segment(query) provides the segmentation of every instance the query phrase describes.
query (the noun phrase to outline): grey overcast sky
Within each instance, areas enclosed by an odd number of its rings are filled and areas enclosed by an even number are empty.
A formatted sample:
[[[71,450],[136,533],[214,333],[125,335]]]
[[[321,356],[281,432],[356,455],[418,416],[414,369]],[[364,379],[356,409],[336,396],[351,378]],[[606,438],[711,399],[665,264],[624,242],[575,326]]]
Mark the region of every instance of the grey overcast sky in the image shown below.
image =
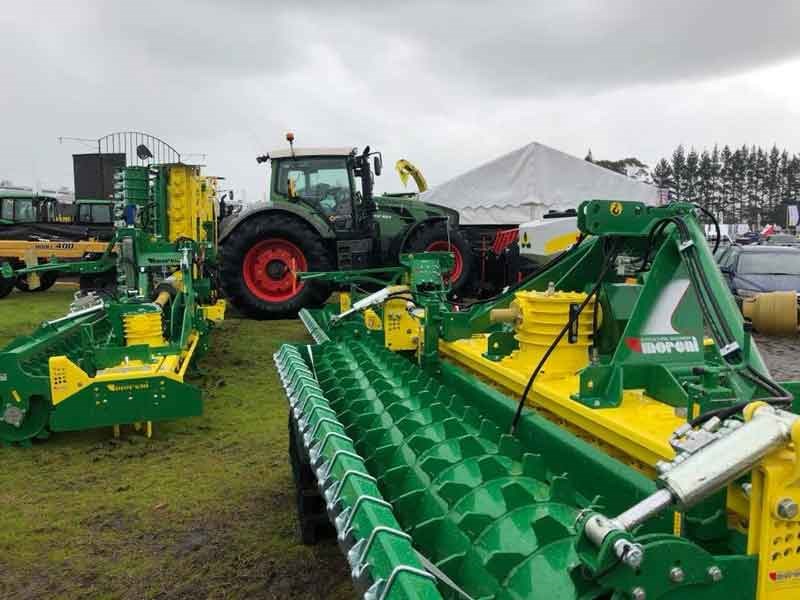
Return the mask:
[[[239,0],[1,1],[0,9],[0,176],[19,184],[72,185],[71,154],[87,147],[57,141],[58,136],[97,137],[118,130],[141,130],[162,137],[184,154],[205,153],[209,172],[227,177],[231,186],[248,190],[248,201],[260,198],[266,172],[254,162],[257,154],[284,145],[284,132],[295,131],[298,146],[345,145],[381,149],[387,166],[402,156],[415,162],[434,185],[530,141],[538,141],[582,157],[590,146],[597,158],[636,156],[651,164],[679,144],[703,146],[715,143],[777,145],[800,153],[800,1],[670,0],[449,1],[361,2]],[[402,188],[394,171],[387,168],[379,183],[385,191]]]

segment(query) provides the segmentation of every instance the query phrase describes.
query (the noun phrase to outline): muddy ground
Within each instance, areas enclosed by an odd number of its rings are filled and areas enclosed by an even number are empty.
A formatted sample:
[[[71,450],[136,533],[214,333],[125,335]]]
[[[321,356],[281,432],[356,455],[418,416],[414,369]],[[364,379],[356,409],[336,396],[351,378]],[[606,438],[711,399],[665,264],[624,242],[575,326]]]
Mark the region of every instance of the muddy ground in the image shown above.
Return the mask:
[[[774,378],[782,381],[791,380],[800,380],[800,337],[786,338],[778,338],[756,335],[755,340]]]

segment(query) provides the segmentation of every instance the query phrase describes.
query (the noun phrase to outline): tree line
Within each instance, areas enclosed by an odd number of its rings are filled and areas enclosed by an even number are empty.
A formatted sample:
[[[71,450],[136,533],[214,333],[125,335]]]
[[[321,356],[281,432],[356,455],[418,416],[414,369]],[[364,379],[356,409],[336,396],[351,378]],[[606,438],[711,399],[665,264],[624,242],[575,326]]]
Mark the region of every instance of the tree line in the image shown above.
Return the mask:
[[[672,154],[671,159],[663,158],[657,163],[651,173],[652,182],[657,186],[669,190],[677,198],[698,203],[728,223],[746,223],[752,225],[763,225],[769,223],[786,223],[786,205],[800,203],[800,155],[789,153],[774,146],[769,150],[755,146],[732,149],[726,144],[721,150],[716,144],[711,150],[705,149],[698,153],[692,146],[687,153],[680,144]]]

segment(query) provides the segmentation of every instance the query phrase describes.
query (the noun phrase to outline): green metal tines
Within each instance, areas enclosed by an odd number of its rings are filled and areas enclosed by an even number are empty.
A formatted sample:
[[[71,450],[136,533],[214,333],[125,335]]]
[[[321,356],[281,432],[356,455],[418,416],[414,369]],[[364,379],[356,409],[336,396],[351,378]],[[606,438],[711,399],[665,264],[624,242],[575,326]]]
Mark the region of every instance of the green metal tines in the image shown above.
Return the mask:
[[[329,341],[330,339],[327,334],[307,309],[303,309],[299,311],[298,316],[306,328],[307,330],[318,344]]]
[[[401,530],[390,504],[382,497],[375,478],[369,474],[364,461],[359,455],[321,390],[313,371],[298,348],[284,344],[273,357],[290,404],[291,416],[297,424],[319,485],[325,499],[329,515],[338,533],[338,539],[351,566],[353,579],[365,590],[364,598],[368,600],[398,600],[402,599],[441,600],[434,578],[424,570],[408,535]],[[312,360],[307,346],[303,353]]]
[[[328,401],[318,417],[341,425],[339,432],[365,461],[365,471],[375,476],[382,496],[389,501],[403,528],[423,554],[473,598],[520,599],[593,597],[583,584],[578,592],[568,571],[579,562],[573,548],[575,522],[580,510],[590,504],[578,495],[566,475],[549,474],[540,455],[524,452],[517,439],[505,433],[412,363],[364,337],[314,347],[314,366],[319,394]]]

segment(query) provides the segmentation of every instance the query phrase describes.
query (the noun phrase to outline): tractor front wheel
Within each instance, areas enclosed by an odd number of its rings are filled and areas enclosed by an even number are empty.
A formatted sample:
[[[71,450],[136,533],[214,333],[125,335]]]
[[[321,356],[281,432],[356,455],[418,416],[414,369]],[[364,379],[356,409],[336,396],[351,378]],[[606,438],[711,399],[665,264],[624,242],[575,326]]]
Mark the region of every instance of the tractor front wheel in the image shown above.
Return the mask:
[[[416,252],[451,251],[454,256],[454,267],[446,276],[449,280],[453,294],[461,295],[467,290],[471,280],[474,262],[470,246],[465,237],[457,229],[451,229],[449,233],[443,220],[419,224],[411,233],[405,243],[404,252]]]
[[[291,216],[278,214],[263,214],[254,216],[240,224],[222,244],[221,284],[226,295],[234,305],[249,316],[260,319],[270,319],[294,317],[300,309],[319,306],[325,302],[330,294],[330,286],[318,281],[299,282],[295,273],[306,271],[325,271],[333,269],[330,257],[321,237],[309,225]]]

